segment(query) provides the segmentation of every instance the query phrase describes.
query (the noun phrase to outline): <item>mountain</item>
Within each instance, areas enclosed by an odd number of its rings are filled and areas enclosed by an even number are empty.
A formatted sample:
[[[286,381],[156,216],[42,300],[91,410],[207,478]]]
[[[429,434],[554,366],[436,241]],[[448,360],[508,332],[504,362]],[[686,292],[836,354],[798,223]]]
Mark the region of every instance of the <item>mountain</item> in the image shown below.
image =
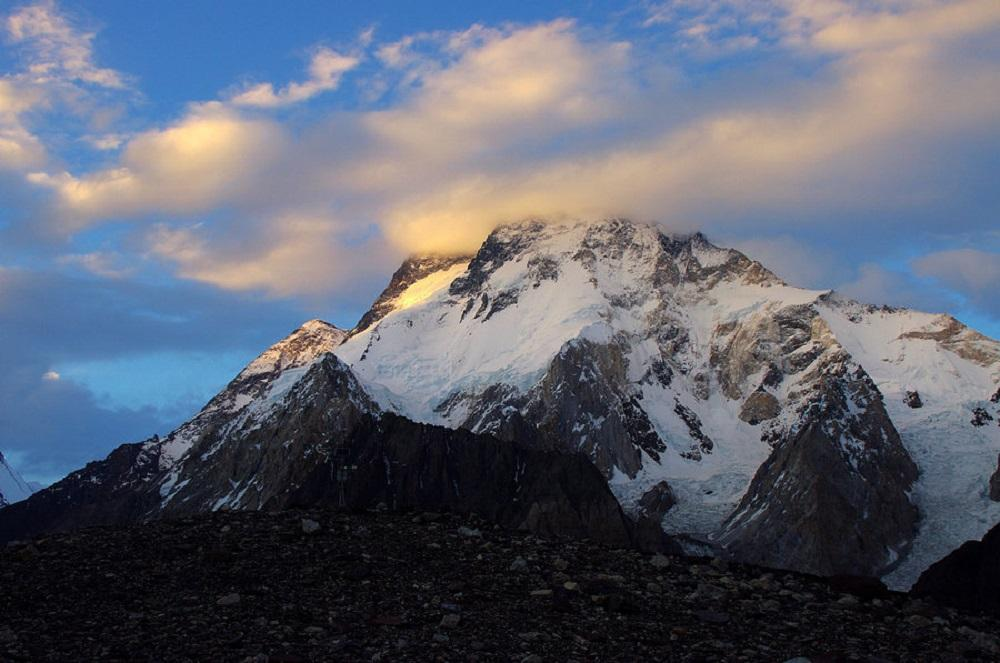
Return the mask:
[[[585,537],[615,545],[672,549],[660,530],[627,519],[599,472],[581,455],[545,450],[542,444],[499,440],[489,436],[418,423],[381,409],[332,351],[347,335],[328,323],[312,320],[258,357],[192,419],[165,438],[124,445],[22,503],[13,505],[0,514],[0,541],[91,525],[126,524],[164,517],[222,510],[266,510],[339,502],[342,486],[334,479],[335,465],[352,467],[350,479],[342,483],[345,505],[356,508],[379,506],[406,509],[439,509],[480,514],[499,524],[547,535]]]
[[[660,542],[646,523],[653,521],[689,552],[824,575],[879,575],[896,588],[909,586],[926,567],[999,521],[1000,345],[947,316],[859,304],[831,292],[796,289],[738,251],[715,246],[700,234],[680,236],[618,218],[597,223],[520,223],[495,229],[473,256],[411,257],[355,328],[347,333],[320,321],[309,322],[252,363],[195,417],[166,438],[126,446],[0,515],[0,540],[56,529],[223,509],[268,509],[335,501],[340,485],[331,478],[335,453],[346,453],[357,469],[344,486],[348,503],[403,508],[441,508],[478,513],[504,525],[620,543]]]
[[[898,587],[908,585],[930,563],[1000,520],[1000,503],[989,500],[989,480],[1000,446],[1000,428],[984,419],[998,408],[988,400],[1000,381],[1000,345],[946,316],[858,304],[830,292],[796,289],[737,251],[716,247],[700,235],[668,236],[654,228],[619,219],[596,224],[525,223],[496,229],[464,267],[452,263],[396,295],[398,305],[377,310],[377,323],[356,331],[337,351],[382,406],[418,421],[516,439],[527,430],[541,430],[550,444],[586,453],[605,476],[624,507],[635,514],[660,499],[664,528],[696,552],[710,552],[743,561],[812,572],[881,574]]]
[[[4,508],[10,504],[23,500],[30,496],[34,491],[31,487],[9,464],[2,453],[0,451],[0,508]]]

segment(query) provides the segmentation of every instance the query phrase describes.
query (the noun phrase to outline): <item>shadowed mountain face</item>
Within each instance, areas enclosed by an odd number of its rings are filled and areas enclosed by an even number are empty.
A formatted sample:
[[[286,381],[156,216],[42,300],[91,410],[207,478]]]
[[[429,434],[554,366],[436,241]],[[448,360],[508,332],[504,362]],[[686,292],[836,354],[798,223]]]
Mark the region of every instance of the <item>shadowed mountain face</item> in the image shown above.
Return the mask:
[[[1000,615],[1000,525],[996,525],[979,541],[968,541],[943,559],[935,563],[922,574],[912,590],[916,595],[931,597],[941,602],[968,609],[987,610]]]
[[[881,575],[895,587],[906,587],[931,563],[1000,519],[1000,502],[989,499],[999,444],[1000,345],[946,316],[858,304],[829,293],[794,288],[739,252],[714,246],[701,235],[669,236],[650,226],[614,219],[582,224],[521,223],[495,230],[473,257],[415,257],[405,262],[359,325],[348,333],[313,320],[255,360],[196,417],[165,438],[127,446],[20,505],[0,511],[0,533],[8,538],[49,529],[224,509],[272,509],[331,501],[340,488],[331,478],[333,448],[342,447],[354,469],[343,491],[352,505],[472,511],[512,527],[618,542],[650,539],[650,529],[635,529],[621,513],[653,519],[688,551],[821,574]]]
[[[121,447],[104,460],[91,464],[28,501],[0,511],[0,530],[5,540],[88,525],[133,523],[163,516],[178,516],[221,509],[279,509],[339,502],[340,487],[334,478],[334,447],[346,450],[339,462],[356,468],[343,487],[348,508],[371,508],[381,503],[405,510],[443,509],[463,513],[474,513],[509,527],[557,537],[587,538],[615,545],[670,549],[666,536],[655,536],[626,517],[598,471],[581,455],[548,451],[464,431],[416,423],[390,413],[383,413],[366,395],[347,367],[332,354],[322,355],[265,416],[250,417],[239,426],[211,426],[201,431],[189,452],[173,465],[163,465],[157,453],[164,443],[157,439]]]

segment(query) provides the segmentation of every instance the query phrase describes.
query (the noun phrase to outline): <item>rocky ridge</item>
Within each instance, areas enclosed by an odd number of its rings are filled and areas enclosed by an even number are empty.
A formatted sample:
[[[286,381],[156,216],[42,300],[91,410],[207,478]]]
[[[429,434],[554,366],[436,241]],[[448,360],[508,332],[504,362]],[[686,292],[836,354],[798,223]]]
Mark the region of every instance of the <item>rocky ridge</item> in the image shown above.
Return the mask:
[[[1,451],[0,454],[0,509],[12,503],[25,499],[34,492],[32,488],[14,469],[7,461]]]

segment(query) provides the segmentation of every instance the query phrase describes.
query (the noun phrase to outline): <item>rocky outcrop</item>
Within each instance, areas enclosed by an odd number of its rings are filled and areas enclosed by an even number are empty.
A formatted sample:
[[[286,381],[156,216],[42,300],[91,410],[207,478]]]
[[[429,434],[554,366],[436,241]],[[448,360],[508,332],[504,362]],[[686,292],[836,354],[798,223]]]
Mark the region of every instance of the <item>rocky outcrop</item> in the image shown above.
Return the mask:
[[[534,221],[507,227],[503,227],[491,233],[471,261],[465,274],[452,282],[449,287],[449,294],[457,298],[469,298],[470,304],[481,293],[491,274],[509,261],[516,259],[530,247],[545,228],[545,223]],[[548,273],[550,278],[556,275],[549,266],[540,270]]]
[[[994,418],[985,407],[974,407],[972,413],[972,418],[970,422],[973,426],[980,427],[986,426],[990,422],[994,421]]]
[[[608,477],[615,468],[633,477],[641,466],[641,454],[657,460],[666,448],[642,408],[639,394],[628,381],[624,346],[618,342],[600,343],[581,338],[567,342],[553,359],[541,381],[526,396],[512,390],[502,394],[497,390],[487,391],[466,399],[469,413],[462,426],[478,432],[489,432],[513,441],[522,434],[526,425],[535,431],[530,438],[557,441],[560,448],[585,454]],[[452,403],[443,403],[442,412],[464,400],[453,397]]]
[[[918,514],[908,495],[918,474],[883,406],[880,393],[863,370],[834,353],[821,369],[823,375],[814,393],[802,407],[800,424],[782,441],[756,473],[743,500],[723,526],[717,541],[727,556],[745,562],[828,575],[842,574],[879,576],[887,571],[904,554],[915,533]]]
[[[461,513],[472,513],[504,526],[552,537],[586,538],[628,548],[633,543],[633,529],[597,469],[582,455],[535,449],[490,437],[412,422],[399,416],[389,414],[365,418],[347,434],[344,443],[349,451],[347,462],[357,467],[347,483],[345,492],[348,505],[357,508],[372,507],[382,502],[394,510],[444,510]],[[324,466],[292,493],[283,506],[335,502],[336,486],[329,479],[329,468]]]
[[[776,397],[761,387],[750,395],[744,402],[740,411],[740,419],[752,425],[756,425],[761,422],[773,419],[779,415],[781,411],[780,403]]]
[[[918,409],[923,407],[923,402],[918,391],[907,391],[904,398],[904,401],[907,406],[913,409]]]
[[[29,498],[0,510],[0,543],[45,533],[63,531],[95,525],[123,524],[140,522],[159,504],[160,498],[156,490],[150,490],[150,484],[161,476],[156,455],[148,453],[147,446],[158,441],[154,438],[145,442],[122,445],[113,451],[106,459],[89,463],[85,468],[72,473],[52,486],[36,493]]]
[[[912,591],[915,595],[930,597],[942,602],[968,609],[986,610],[1000,614],[1000,525],[994,527],[979,541],[969,541],[927,569],[920,577]]]
[[[920,339],[936,341],[940,346],[969,361],[985,367],[989,367],[1000,362],[1000,349],[993,340],[966,326],[956,319],[948,315],[938,315],[933,324],[922,330],[907,332],[900,335],[899,339]]]
[[[658,522],[662,521],[664,515],[676,504],[677,500],[673,491],[666,481],[660,481],[651,488],[643,493],[638,502],[638,507],[641,514]]]

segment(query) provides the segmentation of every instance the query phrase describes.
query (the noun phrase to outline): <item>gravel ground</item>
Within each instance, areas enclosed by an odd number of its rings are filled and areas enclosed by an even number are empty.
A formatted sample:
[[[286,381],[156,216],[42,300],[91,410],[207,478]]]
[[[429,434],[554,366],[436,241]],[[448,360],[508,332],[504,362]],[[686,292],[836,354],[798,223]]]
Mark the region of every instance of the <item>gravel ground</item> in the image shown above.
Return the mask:
[[[97,528],[7,546],[0,554],[0,661],[465,661],[786,661],[800,656],[812,661],[911,661],[1000,660],[1000,622],[994,617],[960,612],[894,593],[875,597],[865,587],[841,594],[845,584],[799,575],[691,558],[653,556],[580,542],[558,542],[503,530],[473,519],[439,514],[288,512],[273,513],[221,513],[118,529]]]

